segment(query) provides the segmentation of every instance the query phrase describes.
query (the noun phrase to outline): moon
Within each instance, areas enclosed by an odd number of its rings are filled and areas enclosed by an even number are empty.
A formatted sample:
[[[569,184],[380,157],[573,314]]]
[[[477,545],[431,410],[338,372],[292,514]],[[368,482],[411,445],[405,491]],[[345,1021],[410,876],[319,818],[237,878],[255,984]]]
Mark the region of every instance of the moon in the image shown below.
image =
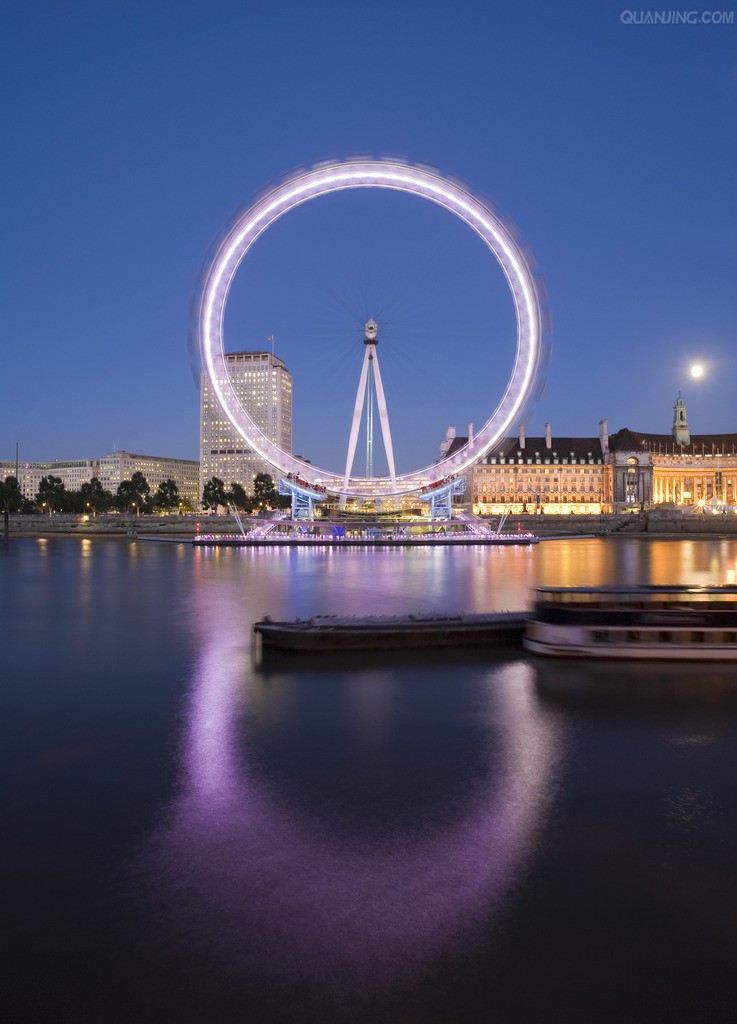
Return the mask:
[[[690,374],[693,379],[697,379],[702,377],[704,371],[702,365],[697,363],[692,365],[690,369]]]

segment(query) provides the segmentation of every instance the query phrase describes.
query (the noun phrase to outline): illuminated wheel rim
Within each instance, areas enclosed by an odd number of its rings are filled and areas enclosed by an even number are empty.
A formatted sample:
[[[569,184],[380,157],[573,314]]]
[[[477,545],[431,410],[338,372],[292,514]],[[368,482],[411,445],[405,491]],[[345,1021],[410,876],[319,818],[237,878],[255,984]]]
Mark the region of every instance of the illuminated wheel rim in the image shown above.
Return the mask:
[[[534,276],[523,253],[501,220],[485,204],[461,187],[431,171],[391,161],[377,160],[330,164],[293,177],[258,202],[239,218],[221,243],[205,277],[199,308],[199,338],[204,367],[216,396],[231,423],[257,454],[286,475],[291,473],[314,486],[336,494],[362,498],[397,497],[458,476],[497,445],[516,424],[535,385],[542,353],[542,319],[540,302]],[[429,200],[457,216],[483,239],[503,270],[513,298],[517,325],[517,348],[512,374],[499,405],[473,438],[451,456],[429,466],[395,477],[350,477],[346,485],[344,475],[311,465],[283,450],[262,431],[240,402],[228,373],[223,343],[223,321],[228,294],[238,266],[259,237],[280,217],[309,200],[335,192],[356,188],[378,188],[404,192]]]

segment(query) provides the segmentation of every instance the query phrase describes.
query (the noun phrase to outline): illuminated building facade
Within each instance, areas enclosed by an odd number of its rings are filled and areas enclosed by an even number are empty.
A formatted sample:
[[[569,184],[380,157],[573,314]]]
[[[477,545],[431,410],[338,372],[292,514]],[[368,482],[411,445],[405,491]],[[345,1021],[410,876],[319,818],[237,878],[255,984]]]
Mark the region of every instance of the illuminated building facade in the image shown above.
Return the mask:
[[[471,497],[474,512],[483,515],[538,513],[558,514],[565,513],[598,513],[609,510],[611,503],[610,481],[611,476],[601,438],[553,437],[550,424],[546,424],[545,435],[541,437],[526,437],[524,427],[520,427],[518,436],[505,439],[496,451],[486,456],[473,467]]]
[[[721,508],[734,507],[737,503],[737,433],[692,435],[688,424],[686,406],[680,394],[674,407],[674,418],[671,434],[656,434],[622,430],[610,440],[617,453],[613,466],[615,507],[624,508],[640,501],[646,505],[667,505]],[[640,493],[635,494],[632,469],[636,466],[642,482]]]
[[[737,435],[722,435],[716,440],[707,435],[703,440],[695,438],[690,451],[679,452],[666,455],[659,451],[652,454],[654,470],[653,474],[654,504],[673,503],[680,505],[708,505],[735,506],[737,502]]]
[[[686,403],[679,394],[675,405],[671,434],[643,433],[624,428],[609,436],[606,420],[599,422],[599,437],[554,437],[547,423],[544,437],[526,437],[522,425],[517,437],[507,438],[499,447],[472,467],[470,494],[473,510],[482,515],[537,513],[592,513],[634,511],[662,505],[691,506],[716,509],[737,508],[737,434],[692,435],[688,425]],[[451,429],[441,447],[441,455],[466,442]]]
[[[41,479],[47,476],[59,477],[68,491],[78,491],[82,484],[90,481],[93,477],[98,475],[98,460],[70,460],[68,461],[18,462],[18,480],[20,491],[26,498],[34,499],[38,491]],[[0,477],[16,476],[16,463],[7,461],[0,463]]]
[[[107,455],[98,460],[79,460],[18,463],[18,477],[21,493],[32,501],[38,492],[41,479],[47,476],[54,476],[61,479],[67,491],[78,491],[84,483],[88,483],[96,476],[104,488],[115,494],[118,486],[123,480],[130,479],[134,472],[142,472],[154,494],[160,482],[171,479],[176,483],[181,497],[196,507],[199,503],[199,462],[192,460],[184,460],[132,454],[121,450]],[[16,462],[0,462],[0,478],[16,475]]]
[[[244,408],[264,434],[284,451],[292,453],[292,378],[282,360],[267,352],[246,351],[226,354],[227,372],[238,397]],[[220,406],[207,374],[201,374],[200,422],[200,495],[205,483],[215,477],[221,479],[227,487],[237,482],[250,494],[253,490],[253,478],[260,472],[276,475],[273,467],[256,453],[232,425]]]
[[[197,509],[199,502],[199,463],[195,460],[186,460],[135,454],[124,451],[117,451],[106,455],[99,460],[97,475],[103,487],[115,494],[120,483],[124,480],[130,480],[134,473],[141,471],[150,487],[152,497],[161,482],[171,479],[176,483],[180,497]]]

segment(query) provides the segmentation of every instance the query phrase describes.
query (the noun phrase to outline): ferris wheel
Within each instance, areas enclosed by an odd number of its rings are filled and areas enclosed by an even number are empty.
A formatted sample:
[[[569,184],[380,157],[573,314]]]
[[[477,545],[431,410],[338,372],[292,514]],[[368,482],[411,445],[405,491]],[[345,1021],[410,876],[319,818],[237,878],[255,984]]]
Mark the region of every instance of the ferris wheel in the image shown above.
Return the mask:
[[[199,306],[199,341],[204,367],[211,385],[228,419],[253,450],[287,477],[297,478],[318,491],[336,494],[342,498],[377,499],[401,497],[447,483],[489,452],[516,424],[534,388],[541,364],[543,333],[541,304],[534,276],[526,258],[508,229],[486,204],[455,183],[427,169],[384,159],[350,161],[325,165],[294,176],[262,198],[236,221],[221,243],[205,275]],[[243,406],[228,375],[223,340],[223,322],[229,291],[239,265],[260,236],[279,218],[308,201],[335,192],[360,188],[379,188],[407,193],[431,201],[458,217],[482,239],[504,272],[513,300],[517,323],[516,355],[510,380],[494,412],[464,447],[439,462],[404,474],[395,474],[392,462],[389,476],[359,476],[318,468],[284,450],[264,433]]]

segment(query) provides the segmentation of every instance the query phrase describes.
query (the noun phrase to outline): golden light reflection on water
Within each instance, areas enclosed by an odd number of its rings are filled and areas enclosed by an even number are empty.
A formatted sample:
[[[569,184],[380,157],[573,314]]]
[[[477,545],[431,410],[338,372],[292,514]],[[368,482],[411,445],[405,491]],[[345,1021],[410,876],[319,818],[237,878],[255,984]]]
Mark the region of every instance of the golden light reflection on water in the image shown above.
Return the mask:
[[[650,552],[650,582],[667,584],[676,582],[697,585],[705,585],[729,582],[728,575],[737,560],[737,541],[725,540],[708,543],[698,540],[681,540],[675,541],[663,540],[650,542],[647,546]]]
[[[611,578],[616,570],[616,564],[619,552],[615,546],[597,538],[574,541],[564,540],[543,541],[536,546],[535,583],[539,585],[566,586],[594,585]]]
[[[728,582],[728,576],[737,566],[737,540],[618,538],[593,538],[576,540],[543,541],[536,546],[535,580],[538,585],[572,586],[620,584],[663,584],[708,585]]]

